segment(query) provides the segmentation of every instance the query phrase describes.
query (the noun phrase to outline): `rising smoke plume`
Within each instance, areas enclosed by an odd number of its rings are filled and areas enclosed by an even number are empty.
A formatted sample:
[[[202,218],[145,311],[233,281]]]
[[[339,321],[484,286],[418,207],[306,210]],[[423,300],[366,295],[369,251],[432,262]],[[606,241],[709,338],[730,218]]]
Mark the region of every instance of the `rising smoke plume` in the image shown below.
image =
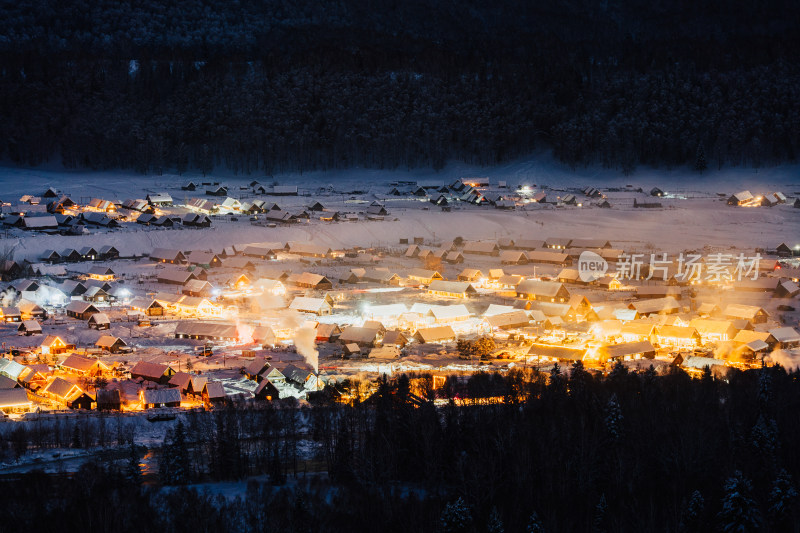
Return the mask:
[[[780,349],[775,349],[769,356],[765,357],[765,361],[774,363],[775,364],[779,364],[787,370],[791,370],[800,369],[800,354],[795,353]]]
[[[319,353],[315,345],[316,335],[316,331],[313,327],[307,326],[302,326],[296,330],[294,337],[294,344],[298,353],[303,356],[306,361],[313,369],[315,374],[318,374],[318,359]]]

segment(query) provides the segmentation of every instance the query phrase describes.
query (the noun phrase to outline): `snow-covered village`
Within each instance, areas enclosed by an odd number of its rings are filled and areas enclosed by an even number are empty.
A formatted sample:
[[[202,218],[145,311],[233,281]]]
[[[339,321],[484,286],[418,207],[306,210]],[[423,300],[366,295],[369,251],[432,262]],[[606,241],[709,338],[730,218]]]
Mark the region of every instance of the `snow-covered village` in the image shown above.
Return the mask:
[[[431,373],[436,394],[446,401],[445,382],[464,383],[475,372],[507,372],[515,367],[545,370],[579,361],[593,372],[607,373],[617,362],[633,370],[651,368],[662,373],[675,366],[696,377],[707,368],[721,377],[731,368],[751,368],[800,360],[796,298],[800,292],[800,244],[794,191],[773,190],[684,193],[634,185],[556,189],[534,183],[466,177],[447,182],[393,181],[361,190],[348,184],[315,189],[250,182],[179,181],[163,177],[159,191],[130,189],[131,197],[93,197],[54,186],[3,199],[4,257],[2,268],[3,411],[14,420],[70,411],[116,410],[125,412],[194,409],[292,397],[301,400],[329,386],[341,401],[366,400],[376,385],[355,392],[341,386],[354,375],[376,384],[378,376],[410,372]],[[769,216],[777,231],[761,235],[748,246],[721,232],[719,243],[702,237],[636,236],[640,228],[603,232],[579,222],[613,213],[629,220],[646,214],[688,219],[702,209],[747,226],[750,215]],[[462,223],[469,217],[486,225]]]
[[[407,382],[408,402],[437,406],[530,402],[534,389],[510,387],[494,377],[525,382],[578,371],[602,378],[621,373],[728,381],[746,369],[796,368],[800,355],[798,187],[775,172],[773,185],[742,191],[749,173],[731,173],[690,190],[601,173],[584,177],[524,161],[484,177],[398,179],[399,173],[381,173],[365,188],[357,177],[329,175],[330,185],[310,188],[302,177],[287,176],[288,185],[231,177],[224,181],[166,176],[131,179],[123,174],[102,175],[103,189],[79,174],[34,171],[8,188],[2,200],[2,344],[0,405],[6,422],[0,429],[8,442],[0,472],[74,470],[102,451],[134,446],[146,451],[138,469],[148,482],[168,482],[163,456],[178,426],[190,425],[209,438],[219,438],[219,429],[201,429],[217,417],[240,411],[252,421],[274,412],[288,418],[276,426],[281,439],[293,438],[292,465],[269,466],[271,479],[302,467],[305,476],[333,468],[317,463],[326,444],[309,435],[315,425],[303,410],[322,405],[375,405],[388,383]],[[664,233],[667,224],[686,224],[692,230]],[[55,432],[51,437],[36,436],[43,424]],[[253,430],[238,424],[239,440]],[[194,465],[196,481],[205,467]]]
[[[800,533],[800,125],[800,4],[778,0],[755,2],[442,0],[155,2],[13,0],[0,7],[0,532],[119,533],[508,533]]]

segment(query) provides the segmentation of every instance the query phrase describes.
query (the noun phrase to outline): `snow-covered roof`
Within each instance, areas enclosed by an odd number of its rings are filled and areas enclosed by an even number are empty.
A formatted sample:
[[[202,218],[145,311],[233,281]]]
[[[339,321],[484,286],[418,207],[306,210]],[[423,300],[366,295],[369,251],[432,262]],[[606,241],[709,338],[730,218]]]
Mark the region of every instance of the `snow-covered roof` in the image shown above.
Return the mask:
[[[679,339],[690,339],[698,335],[697,330],[693,327],[665,325],[657,327],[657,336],[659,337]]]
[[[610,359],[639,354],[655,354],[655,349],[650,341],[644,340],[646,341],[640,341],[606,346],[602,348],[607,357]]]
[[[724,309],[723,313],[726,317],[741,318],[751,320],[760,314],[767,314],[761,307],[742,304],[730,304]]]
[[[216,399],[222,399],[226,397],[226,393],[222,383],[217,381],[208,381],[205,385],[202,392],[208,396],[209,400]]]
[[[487,317],[500,314],[511,312],[516,309],[512,306],[494,304],[490,304],[488,308],[484,312],[481,316]]]
[[[531,251],[525,253],[530,262],[548,263],[559,264],[564,263],[569,260],[569,255],[565,253],[554,252],[541,250]]]
[[[172,283],[184,285],[191,280],[196,278],[193,272],[178,268],[172,269],[164,269],[157,274],[157,281],[163,283]]]
[[[176,388],[170,388],[166,389],[146,389],[141,391],[141,399],[144,404],[163,404],[180,403],[181,399],[180,391]]]
[[[86,312],[93,308],[96,313],[97,310],[91,303],[87,302],[83,302],[75,300],[69,303],[66,308],[67,311],[73,312],[81,314]]]
[[[680,308],[680,304],[674,297],[668,297],[643,300],[631,303],[630,306],[640,314],[645,314],[674,311]]]
[[[418,341],[423,343],[434,342],[438,342],[452,340],[456,337],[455,333],[450,326],[437,326],[439,327],[422,328],[418,329],[414,336]]]
[[[748,190],[744,190],[736,193],[732,196],[735,198],[739,201],[749,201],[749,200],[753,199],[753,197],[752,193]]]
[[[173,201],[171,195],[165,192],[158,192],[160,193],[155,193],[147,195],[146,199],[152,203],[172,203]]]
[[[379,328],[369,327],[350,326],[343,329],[339,337],[339,342],[348,343],[371,344],[375,342],[380,332]]]
[[[727,320],[718,320],[710,319],[696,318],[690,321],[689,326],[695,328],[701,336],[712,335],[720,335],[728,333],[735,330],[732,323]]]
[[[499,249],[497,243],[491,242],[467,241],[464,245],[463,249],[464,253],[474,253],[491,254],[497,252]]]
[[[57,376],[42,391],[63,399],[68,399],[76,396],[83,392],[77,385]]]
[[[556,297],[560,291],[565,290],[562,283],[529,279],[526,279],[516,286],[516,291],[521,294],[527,294],[548,297]]]
[[[156,248],[149,254],[150,259],[173,261],[186,259],[184,255],[180,250],[174,249],[160,248]]]
[[[169,367],[166,365],[145,361],[138,361],[130,370],[131,375],[135,376],[139,376],[153,381],[157,381],[161,379],[161,377],[165,375]]]
[[[747,343],[745,346],[751,350],[755,352],[763,351],[769,349],[769,344],[762,340],[756,339]]]
[[[63,369],[73,370],[80,372],[89,372],[97,365],[102,363],[97,359],[92,359],[76,354],[70,354],[63,362],[58,365]]]
[[[497,328],[510,328],[527,326],[530,322],[530,317],[527,312],[520,310],[516,310],[508,312],[496,314],[485,317],[485,321],[492,327]]]
[[[457,305],[441,306],[432,306],[428,313],[436,319],[434,320],[445,320],[469,317],[470,313],[464,304],[458,304]]]
[[[28,217],[23,217],[23,222],[25,227],[32,229],[51,228],[55,228],[59,225],[55,217],[51,215],[50,216]]]
[[[22,372],[25,370],[25,366],[10,359],[0,358],[0,374],[14,380],[17,380]]]
[[[471,283],[467,282],[437,280],[433,280],[428,287],[428,292],[434,292],[464,295],[477,293]]]
[[[775,338],[778,342],[783,343],[793,343],[800,342],[800,334],[794,328],[790,327],[782,327],[769,330],[770,335]]]
[[[290,304],[289,308],[293,310],[300,311],[317,313],[323,310],[330,309],[330,304],[323,298],[301,297],[296,297]]]
[[[106,313],[95,313],[89,318],[88,322],[95,324],[110,324],[111,321],[109,317]]]

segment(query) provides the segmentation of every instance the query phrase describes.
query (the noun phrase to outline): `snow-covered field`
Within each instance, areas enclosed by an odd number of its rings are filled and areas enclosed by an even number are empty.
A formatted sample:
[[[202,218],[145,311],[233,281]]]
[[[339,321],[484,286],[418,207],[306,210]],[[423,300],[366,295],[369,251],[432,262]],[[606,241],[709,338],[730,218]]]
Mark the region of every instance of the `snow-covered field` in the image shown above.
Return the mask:
[[[229,196],[245,198],[250,193],[244,189],[253,179],[265,184],[298,185],[301,197],[264,197],[286,208],[305,206],[318,199],[330,210],[351,211],[363,210],[369,201],[385,199],[390,215],[383,221],[298,224],[274,228],[252,226],[245,217],[236,222],[217,219],[210,230],[155,230],[132,226],[110,232],[94,230],[82,236],[13,235],[1,244],[15,247],[16,258],[35,260],[43,250],[110,244],[117,246],[124,255],[143,254],[158,246],[186,249],[217,249],[234,244],[265,242],[310,241],[335,248],[376,245],[397,246],[398,237],[422,236],[431,241],[449,240],[459,236],[470,239],[574,237],[598,237],[629,247],[675,251],[708,245],[751,249],[773,247],[784,241],[798,240],[800,233],[800,211],[788,204],[767,208],[734,208],[726,205],[723,197],[748,188],[755,195],[780,190],[791,199],[800,195],[800,165],[761,169],[731,169],[699,175],[687,170],[643,170],[627,177],[611,169],[566,169],[542,155],[496,167],[480,168],[454,163],[439,172],[424,169],[390,171],[358,169],[346,171],[281,174],[273,177],[218,175],[203,178],[196,175],[143,176],[125,172],[101,172],[0,168],[0,198],[14,204],[23,194],[39,194],[52,185],[77,199],[97,197],[108,199],[144,198],[147,194],[164,191],[171,193],[178,204],[191,197],[204,197],[203,188],[193,193],[179,190],[187,180],[219,182],[230,186]],[[427,202],[387,195],[393,182],[402,181],[443,185],[467,176],[489,176],[493,185],[505,180],[512,189],[519,184],[548,192],[549,198],[591,185],[607,193],[612,209],[600,209],[579,194],[583,207],[532,206],[507,213],[488,207],[469,206],[447,213]],[[662,199],[662,209],[633,209],[632,199],[647,200],[647,191],[656,186],[677,198]],[[364,195],[347,194],[354,189],[366,190]],[[645,192],[635,194],[628,185]]]

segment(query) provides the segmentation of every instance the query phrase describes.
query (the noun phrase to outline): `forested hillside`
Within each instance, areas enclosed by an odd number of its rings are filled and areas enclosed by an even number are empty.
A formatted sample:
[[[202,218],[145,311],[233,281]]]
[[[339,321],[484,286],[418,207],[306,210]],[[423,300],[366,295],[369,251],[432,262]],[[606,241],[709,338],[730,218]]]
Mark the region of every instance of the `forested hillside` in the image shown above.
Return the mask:
[[[326,169],[361,165],[374,167],[441,166],[450,158],[489,165],[542,148],[552,148],[557,158],[571,165],[599,164],[629,172],[640,164],[694,167],[700,153],[711,167],[730,165],[760,166],[795,160],[800,146],[800,4],[775,0],[758,2],[606,0],[517,2],[353,0],[313,1],[153,2],[3,0],[0,23],[0,158],[27,166],[54,159],[74,168],[132,168],[142,172],[205,170],[221,164],[238,172]]]
[[[800,465],[796,450],[800,432],[800,374],[775,367],[745,371],[731,370],[725,379],[715,379],[709,370],[698,380],[677,369],[660,376],[652,369],[632,374],[620,363],[605,377],[593,375],[579,362],[546,375],[516,368],[506,373],[475,373],[465,381],[451,375],[442,390],[434,390],[431,374],[381,379],[374,394],[349,406],[333,401],[339,391],[357,397],[368,390],[367,382],[345,381],[318,393],[309,407],[297,408],[289,400],[192,413],[168,431],[160,448],[149,453],[148,468],[139,468],[144,449],[133,447],[114,419],[71,418],[57,425],[20,424],[0,439],[0,460],[9,463],[26,453],[67,447],[90,450],[93,458],[73,474],[37,471],[0,477],[0,497],[7,507],[0,531],[119,532],[125,531],[358,532],[362,531],[454,533],[515,532],[575,532],[786,533],[800,531],[797,483]],[[440,408],[433,404],[434,397],[453,400]],[[228,492],[238,486],[240,499]]]

